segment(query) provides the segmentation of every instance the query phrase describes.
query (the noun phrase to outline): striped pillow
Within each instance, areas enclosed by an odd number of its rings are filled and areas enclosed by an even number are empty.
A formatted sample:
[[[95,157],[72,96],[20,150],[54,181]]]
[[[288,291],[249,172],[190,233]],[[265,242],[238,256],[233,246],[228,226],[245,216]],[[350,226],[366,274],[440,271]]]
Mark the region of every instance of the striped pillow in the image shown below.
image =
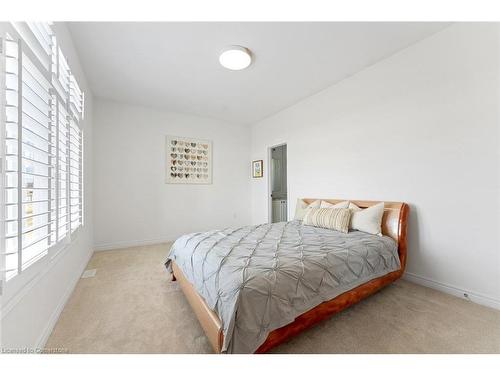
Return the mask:
[[[309,225],[329,229],[331,229],[345,233],[348,233],[349,225],[351,214],[351,210],[344,208],[333,209],[331,208],[310,208],[304,218],[303,223],[305,225]]]

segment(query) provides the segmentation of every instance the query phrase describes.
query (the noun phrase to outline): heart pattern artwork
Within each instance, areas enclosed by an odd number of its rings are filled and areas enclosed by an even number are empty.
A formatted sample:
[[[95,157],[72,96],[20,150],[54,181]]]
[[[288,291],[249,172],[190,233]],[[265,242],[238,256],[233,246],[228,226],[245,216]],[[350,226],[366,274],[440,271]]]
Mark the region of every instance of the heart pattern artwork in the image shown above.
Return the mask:
[[[207,140],[202,140],[171,136],[166,136],[166,183],[173,184],[179,183],[188,184],[212,184],[212,142]]]

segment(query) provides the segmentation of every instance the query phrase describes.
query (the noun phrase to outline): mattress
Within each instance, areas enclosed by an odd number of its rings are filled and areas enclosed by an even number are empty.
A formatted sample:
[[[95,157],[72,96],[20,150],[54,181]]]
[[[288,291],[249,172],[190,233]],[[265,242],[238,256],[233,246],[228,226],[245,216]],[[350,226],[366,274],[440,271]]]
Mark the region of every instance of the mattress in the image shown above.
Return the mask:
[[[400,265],[396,243],[391,237],[372,235],[357,231],[346,233],[304,225],[299,221],[292,221],[188,234],[177,239],[171,248],[165,264],[171,273],[171,261],[174,261],[207,304],[220,318],[224,333],[223,352],[232,353],[252,353],[264,342],[271,331],[291,323],[296,317],[318,305],[366,282],[399,269]]]

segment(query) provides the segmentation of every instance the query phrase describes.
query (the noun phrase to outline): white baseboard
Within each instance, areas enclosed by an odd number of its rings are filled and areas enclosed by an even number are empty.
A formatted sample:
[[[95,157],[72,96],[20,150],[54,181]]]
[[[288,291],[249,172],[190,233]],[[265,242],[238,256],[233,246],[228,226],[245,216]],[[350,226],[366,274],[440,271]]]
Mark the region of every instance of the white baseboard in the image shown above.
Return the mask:
[[[487,296],[482,295],[477,293],[465,290],[443,283],[432,280],[406,271],[402,278],[411,282],[437,290],[482,305],[490,307],[496,309],[500,310],[500,300]]]
[[[77,277],[72,281],[63,295],[60,300],[56,308],[53,312],[41,334],[38,339],[36,343],[35,348],[44,348],[46,343],[56,324],[66,304],[74,290],[79,280],[81,275],[85,269],[93,254],[93,251],[89,251],[85,262],[82,262],[82,265]]]
[[[143,240],[125,241],[119,241],[111,243],[105,244],[100,244],[94,245],[94,251],[103,251],[121,249],[139,246],[143,246],[160,244],[168,242],[173,242],[176,240],[170,237],[166,237],[164,238],[160,238]]]

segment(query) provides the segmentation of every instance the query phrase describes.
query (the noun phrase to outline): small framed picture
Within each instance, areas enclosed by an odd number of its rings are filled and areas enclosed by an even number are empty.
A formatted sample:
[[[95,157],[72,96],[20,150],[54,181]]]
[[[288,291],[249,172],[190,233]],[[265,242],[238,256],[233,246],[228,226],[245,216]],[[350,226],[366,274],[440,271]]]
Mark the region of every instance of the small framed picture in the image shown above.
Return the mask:
[[[259,178],[263,177],[263,160],[257,160],[252,162],[252,177],[255,178]]]

